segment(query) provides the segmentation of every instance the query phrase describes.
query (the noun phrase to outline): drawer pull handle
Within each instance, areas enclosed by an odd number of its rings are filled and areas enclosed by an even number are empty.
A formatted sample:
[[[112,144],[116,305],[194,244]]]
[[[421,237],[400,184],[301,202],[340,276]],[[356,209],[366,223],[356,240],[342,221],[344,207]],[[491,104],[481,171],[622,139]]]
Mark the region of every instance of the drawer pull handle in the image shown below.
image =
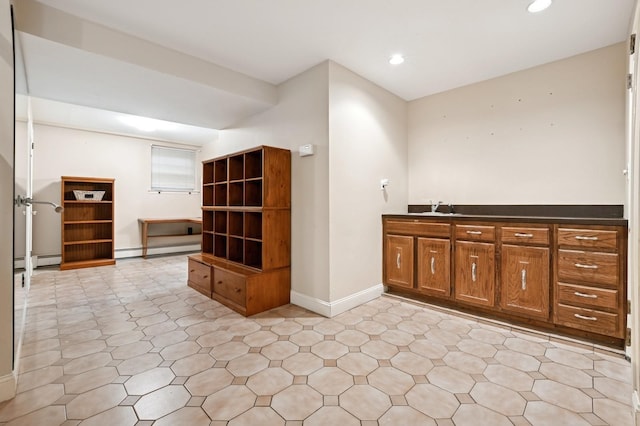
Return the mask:
[[[575,316],[576,318],[590,321],[597,321],[597,318],[592,316],[585,316],[578,314],[574,314],[574,318]]]
[[[533,234],[529,233],[515,233],[514,235],[515,237],[524,238],[532,238],[533,236]]]
[[[472,276],[472,282],[476,282],[477,280],[477,264],[474,262],[473,261],[471,270]]]
[[[400,269],[401,267],[401,254],[398,250],[396,261],[397,269]]]
[[[578,268],[587,269],[598,269],[598,266],[596,265],[588,265],[579,263],[575,263],[574,266]]]
[[[466,231],[467,234],[474,235],[481,235],[482,233],[482,231],[477,231],[470,230]]]
[[[574,239],[578,240],[582,240],[597,241],[598,239],[598,237],[596,236],[583,236],[579,235],[574,237],[576,238]]]
[[[526,290],[527,280],[527,273],[526,269],[522,269],[521,274],[521,287],[524,292]]]
[[[582,293],[577,291],[573,293],[575,294],[573,295],[584,298],[588,298],[597,299],[598,297],[598,296],[594,294],[590,294]]]
[[[431,274],[434,275],[435,275],[435,259],[432,255],[430,265],[431,270]]]

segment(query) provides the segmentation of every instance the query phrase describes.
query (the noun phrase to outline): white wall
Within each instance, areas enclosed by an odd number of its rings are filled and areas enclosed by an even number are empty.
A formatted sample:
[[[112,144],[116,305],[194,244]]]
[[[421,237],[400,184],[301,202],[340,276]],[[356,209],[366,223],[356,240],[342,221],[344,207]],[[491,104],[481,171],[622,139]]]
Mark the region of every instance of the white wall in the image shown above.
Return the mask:
[[[615,45],[530,69],[413,101],[409,105],[409,204],[426,204],[430,198],[460,204],[623,204],[625,200],[625,181],[622,171],[625,167],[625,99],[626,43]]]
[[[381,214],[406,212],[407,206],[407,102],[336,63],[331,62],[329,85],[329,137],[330,141],[329,172],[330,215],[329,219],[330,239],[330,301],[336,301],[382,283],[382,233]],[[391,183],[384,192],[380,190],[380,178],[389,178]]]
[[[327,61],[283,83],[279,88],[279,104],[273,108],[220,133],[219,141],[205,151],[204,157],[212,157],[260,145],[271,145],[293,150],[292,171],[292,290],[306,306],[325,314],[336,314],[331,303],[381,285],[381,213],[406,211],[406,102],[337,64]],[[298,157],[298,147],[304,144],[315,144],[315,156]],[[379,189],[380,180],[384,176],[393,182],[385,193]]]
[[[328,128],[328,62],[324,62],[278,86],[279,101],[276,106],[231,128],[219,131],[219,141],[203,148],[203,159],[210,158],[261,145],[268,145],[292,150],[292,228],[292,290],[320,300],[329,300],[329,205],[328,182],[329,165]],[[312,143],[316,149],[315,155],[307,157],[298,157],[298,146]]]
[[[150,192],[150,150],[152,144],[174,146],[168,143],[102,133],[36,124],[34,128],[34,199],[60,202],[60,176],[77,176],[115,178],[115,245],[116,253],[134,249],[133,255],[140,255],[141,236],[138,218],[201,217],[201,193],[160,193]],[[59,256],[61,252],[61,237],[60,216],[47,206],[42,205],[33,207],[38,211],[33,224],[33,254],[42,257]],[[26,124],[18,121],[16,130],[18,141],[26,138]],[[189,243],[197,242],[198,236],[189,237]],[[24,246],[21,252],[15,256],[24,256]]]

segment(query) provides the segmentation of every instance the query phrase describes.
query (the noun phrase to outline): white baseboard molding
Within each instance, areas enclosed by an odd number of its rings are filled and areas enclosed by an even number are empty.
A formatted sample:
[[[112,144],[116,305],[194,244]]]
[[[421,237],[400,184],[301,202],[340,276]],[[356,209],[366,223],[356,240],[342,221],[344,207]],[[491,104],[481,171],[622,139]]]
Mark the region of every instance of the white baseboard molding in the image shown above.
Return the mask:
[[[13,398],[16,394],[16,387],[17,381],[13,372],[9,374],[1,377],[0,378],[0,402],[8,400]]]
[[[634,390],[632,396],[632,408],[631,406],[633,421],[636,426],[640,426],[640,397],[637,390]]]
[[[185,253],[190,252],[201,252],[201,244],[190,244],[188,245],[160,246],[156,247],[149,247],[147,251],[148,256]],[[48,266],[53,266],[61,264],[61,255],[53,255],[51,256],[39,256],[34,259],[34,268]],[[115,259],[123,259],[143,256],[142,255],[142,248],[132,248],[128,249],[117,249],[115,252]],[[14,267],[17,269],[24,269],[25,265],[24,258],[14,259]]]
[[[299,306],[321,315],[331,318],[378,297],[384,292],[384,285],[379,284],[351,295],[342,298],[332,302],[329,302],[300,293],[292,290],[290,296],[291,303]]]
[[[187,252],[201,252],[201,244],[191,244],[189,245],[159,246],[157,247],[149,247],[147,251],[147,256],[161,255],[166,254],[177,254]],[[133,257],[142,257],[142,249],[125,250],[116,253],[116,258]]]

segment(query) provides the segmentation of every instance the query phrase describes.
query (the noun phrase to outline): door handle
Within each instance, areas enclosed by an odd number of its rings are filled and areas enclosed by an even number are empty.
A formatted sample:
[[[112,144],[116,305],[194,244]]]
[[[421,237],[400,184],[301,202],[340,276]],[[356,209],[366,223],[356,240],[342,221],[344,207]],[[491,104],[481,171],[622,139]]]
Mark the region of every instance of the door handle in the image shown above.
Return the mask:
[[[527,280],[527,273],[526,269],[522,269],[521,274],[521,287],[524,292],[526,290]]]
[[[471,269],[472,277],[472,282],[476,282],[477,280],[477,266],[476,262],[473,262],[472,265]]]
[[[401,267],[401,254],[399,250],[397,253],[396,263],[397,265],[397,269],[400,269]]]
[[[52,206],[54,208],[55,212],[60,213],[65,209],[59,205],[49,201],[40,201],[34,200],[29,197],[23,197],[18,195],[14,201],[14,203],[17,207],[26,206],[30,206],[33,204],[44,204]]]
[[[434,275],[435,275],[435,259],[432,255],[430,264],[431,270],[431,274]]]

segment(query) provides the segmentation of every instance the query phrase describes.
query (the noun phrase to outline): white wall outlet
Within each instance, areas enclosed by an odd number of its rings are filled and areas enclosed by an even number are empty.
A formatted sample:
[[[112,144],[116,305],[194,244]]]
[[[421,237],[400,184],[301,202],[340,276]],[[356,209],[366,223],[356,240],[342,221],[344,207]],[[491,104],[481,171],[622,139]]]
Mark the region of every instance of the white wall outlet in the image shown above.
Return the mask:
[[[390,184],[390,180],[388,178],[384,178],[380,180],[380,188],[381,190],[385,190],[388,185]]]
[[[314,145],[312,144],[307,144],[299,147],[299,153],[300,157],[309,156],[313,155],[314,153]]]

